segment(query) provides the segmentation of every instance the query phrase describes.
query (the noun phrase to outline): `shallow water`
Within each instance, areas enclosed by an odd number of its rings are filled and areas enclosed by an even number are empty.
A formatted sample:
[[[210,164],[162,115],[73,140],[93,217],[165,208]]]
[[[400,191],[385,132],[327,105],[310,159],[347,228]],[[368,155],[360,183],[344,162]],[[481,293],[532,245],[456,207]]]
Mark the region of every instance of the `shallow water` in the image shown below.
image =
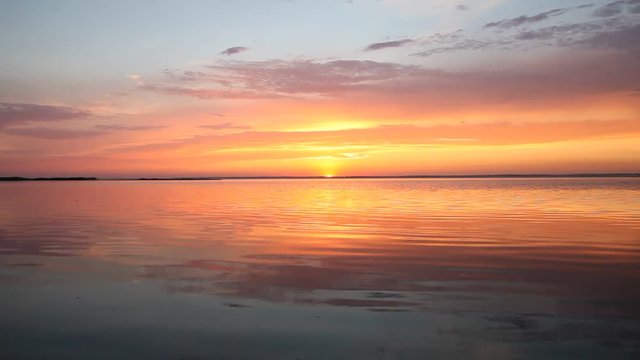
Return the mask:
[[[640,179],[607,179],[303,180],[34,182],[0,183],[0,359],[397,359],[454,358],[467,359],[635,359],[640,355]]]

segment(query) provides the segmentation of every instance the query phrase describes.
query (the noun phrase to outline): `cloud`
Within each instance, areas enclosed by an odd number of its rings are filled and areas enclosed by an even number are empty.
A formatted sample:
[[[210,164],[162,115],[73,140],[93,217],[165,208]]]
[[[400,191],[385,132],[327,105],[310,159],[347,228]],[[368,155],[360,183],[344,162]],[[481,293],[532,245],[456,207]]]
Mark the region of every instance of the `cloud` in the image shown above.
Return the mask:
[[[543,21],[551,17],[562,15],[569,10],[565,8],[558,8],[560,9],[555,9],[541,13],[532,16],[522,15],[515,18],[507,19],[495,22],[491,22],[484,25],[484,28],[489,28],[496,27],[504,29],[508,29],[519,26],[527,24],[535,23]]]
[[[249,50],[249,48],[248,47],[238,46],[234,46],[236,47],[231,47],[226,49],[221,52],[220,53],[220,54],[229,56],[233,55]]]
[[[55,140],[64,139],[78,139],[103,135],[107,132],[103,130],[83,130],[61,129],[42,127],[34,127],[32,128],[6,128],[2,129],[2,132],[12,135],[43,139]]]
[[[47,122],[58,122],[70,120],[75,120],[91,118],[96,118],[96,115],[91,112],[63,106],[17,103],[0,103],[0,132],[11,135],[43,139],[74,139],[99,136],[118,131],[141,131],[161,128],[164,126],[129,126],[117,124],[107,125],[97,125],[92,128],[86,129],[70,129],[41,126],[37,126],[25,127],[32,123]]]
[[[620,1],[615,1],[602,6],[595,10],[594,9],[593,15],[597,17],[605,17],[603,18],[613,17],[624,13],[626,10],[632,14],[636,14],[640,13],[640,0],[618,0]]]
[[[164,128],[165,126],[150,125],[148,126],[130,126],[118,124],[104,125],[97,125],[88,129],[69,129],[39,126],[33,127],[20,127],[19,125],[31,123],[30,119],[29,121],[13,122],[8,126],[0,127],[0,132],[11,135],[29,137],[33,138],[54,140],[59,139],[74,139],[98,136],[104,135],[119,131],[144,131]],[[55,113],[51,120],[67,120],[74,119],[85,116],[73,116],[75,110],[68,110],[68,108],[63,108],[67,110],[61,112],[57,109],[58,112],[47,112],[47,114]],[[69,112],[72,116],[62,116]],[[42,117],[37,117],[38,121],[42,121]]]
[[[200,71],[184,70],[164,68],[161,72],[165,75],[173,80],[184,82],[189,82],[199,80],[206,76],[205,72]]]
[[[473,39],[467,38],[469,39],[461,39],[452,43],[448,45],[443,46],[435,47],[425,50],[411,54],[413,56],[428,57],[437,54],[441,54],[456,51],[472,50],[476,50],[488,48],[493,47],[500,44],[504,45],[508,45],[511,43],[507,41],[481,40]]]
[[[576,23],[562,24],[517,31],[509,31],[501,32],[499,36],[470,37],[461,30],[451,33],[438,33],[422,38],[418,42],[426,48],[409,55],[425,57],[459,51],[496,49],[503,50],[518,50],[527,51],[537,46],[555,46],[559,48],[565,47],[600,48],[606,47],[621,49],[633,48],[635,37],[635,27],[637,23],[632,17],[615,17]],[[511,19],[496,23],[492,26],[506,26],[502,23]],[[617,41],[616,46],[613,46],[613,41]]]
[[[9,127],[1,129],[2,133],[18,136],[52,140],[63,139],[77,139],[107,135],[114,132],[125,131],[144,131],[165,128],[165,126],[128,126],[115,124],[117,125],[98,125],[90,129],[85,129],[81,130],[43,127],[31,127],[27,128],[19,127]]]
[[[467,36],[464,30],[460,29],[455,31],[446,33],[437,33],[422,37],[416,41],[427,49],[410,54],[410,56],[415,56],[428,57],[434,55],[458,51],[479,50],[500,47],[507,47],[514,42],[507,38],[496,39],[494,38],[474,38]]]
[[[515,40],[556,40],[557,45],[566,46],[580,46],[592,48],[601,48],[632,49],[638,47],[639,31],[640,25],[625,25],[624,23],[612,22],[596,22],[567,24],[545,27],[533,30],[522,31],[514,36]]]
[[[462,38],[457,44],[425,50],[423,57],[439,52],[502,46],[529,46],[528,41],[518,40],[514,36],[545,38],[556,36],[569,39],[590,34],[588,43],[578,44],[574,41],[566,45],[581,47],[552,58],[543,58],[521,65],[515,63],[501,71],[484,70],[448,71],[421,66],[382,62],[351,60],[320,61],[316,60],[275,60],[251,62],[243,61],[219,62],[205,67],[206,74],[201,81],[195,80],[190,87],[169,83],[145,84],[141,89],[176,96],[188,96],[203,99],[279,99],[299,109],[301,98],[313,106],[326,102],[372,116],[362,107],[388,106],[423,113],[432,113],[450,109],[450,104],[455,104],[460,109],[498,105],[538,106],[545,104],[558,103],[561,99],[574,101],[584,96],[637,91],[640,75],[636,70],[637,57],[623,52],[582,52],[603,44],[620,45],[623,38],[634,42],[633,31],[594,36],[603,32],[594,30],[592,34],[586,31],[590,27],[586,26],[553,27],[537,33],[517,33],[508,39],[491,42]]]
[[[616,2],[609,3],[597,9],[593,13],[593,15],[599,17],[610,17],[621,14],[623,12],[624,8],[625,1],[614,1]]]
[[[465,11],[469,10],[469,7],[468,6],[463,4],[460,4],[456,6],[456,9],[460,11]]]
[[[420,126],[408,124],[390,125],[381,125],[369,128],[328,131],[250,131],[225,134],[201,135],[169,142],[134,146],[128,146],[112,150],[116,153],[144,153],[173,152],[177,150],[192,149],[195,153],[206,149],[208,155],[218,151],[221,158],[229,159],[297,158],[306,158],[330,155],[334,158],[359,158],[369,151],[407,146],[421,147],[439,145],[450,145],[455,142],[457,146],[483,146],[545,143],[619,134],[637,133],[640,129],[640,122],[629,120],[593,121],[576,121],[522,122],[495,122],[468,124],[434,125]],[[248,147],[250,151],[236,151]],[[317,148],[326,147],[334,151]]]
[[[92,116],[90,112],[62,106],[57,106],[33,104],[17,103],[0,103],[0,128],[11,125],[33,122],[39,122],[60,121],[84,118]]]
[[[336,96],[342,92],[366,89],[382,82],[409,75],[417,66],[370,61],[350,60],[319,61],[315,60],[269,60],[253,62],[236,61],[222,62],[207,66],[207,73],[199,76],[200,81],[197,87],[187,87],[170,83],[140,84],[140,89],[174,95],[190,96],[205,99],[221,98],[244,99],[279,98],[297,95],[319,95]]]
[[[151,125],[145,126],[131,126],[119,124],[114,124],[110,125],[98,125],[94,128],[110,132],[117,131],[140,131],[153,130],[157,129],[166,128],[166,126]]]
[[[221,79],[228,83],[230,87],[243,87],[255,90],[287,94],[306,93],[332,93],[347,89],[354,89],[401,76],[413,70],[414,66],[364,60],[337,60],[325,62],[313,60],[296,60],[292,61],[276,60],[257,62],[233,62],[210,66],[211,69],[221,75]]]
[[[576,53],[565,54],[558,58],[539,59],[536,64],[531,63],[519,65],[513,64],[507,69],[496,71],[482,70],[453,72],[435,71],[422,68],[413,72],[411,76],[386,83],[376,90],[388,96],[398,98],[398,102],[406,102],[401,97],[411,98],[424,104],[436,105],[442,109],[444,102],[470,105],[475,104],[513,105],[518,104],[529,106],[536,104],[556,103],[563,98],[565,102],[574,101],[584,96],[629,92],[638,89],[636,84],[640,83],[640,69],[636,66],[638,59],[637,52],[615,52],[599,53],[577,51]],[[638,42],[631,31],[614,37],[616,44],[625,43],[620,38]],[[591,47],[595,45],[596,40],[606,41],[597,37],[591,40]],[[606,38],[613,44],[614,39]]]
[[[229,122],[225,122],[227,123],[214,124],[210,125],[202,125],[199,127],[203,128],[215,130],[226,130],[230,129],[245,130],[249,130],[252,128],[249,126],[239,125],[235,125]]]
[[[171,95],[188,96],[203,99],[213,99],[217,98],[236,99],[269,99],[282,97],[282,95],[271,93],[224,88],[199,88],[187,87],[163,84],[143,84],[138,87],[143,90]]]
[[[440,32],[432,34],[425,36],[423,36],[416,41],[424,45],[439,44],[447,44],[464,38],[464,30],[459,29],[454,31],[441,33]]]
[[[601,32],[592,37],[579,42],[593,47],[597,47],[618,49],[627,50],[640,50],[640,24],[635,24],[637,25],[621,28],[616,30]]]
[[[405,45],[413,42],[413,40],[409,39],[402,39],[404,40],[399,40],[383,42],[373,43],[367,46],[364,50],[365,51],[371,51],[389,48],[401,47]]]
[[[577,23],[573,24],[567,24],[551,26],[532,30],[522,31],[515,36],[515,40],[539,40],[558,39],[562,43],[568,43],[563,40],[564,37],[578,35],[587,35],[603,28],[603,25],[592,23]]]

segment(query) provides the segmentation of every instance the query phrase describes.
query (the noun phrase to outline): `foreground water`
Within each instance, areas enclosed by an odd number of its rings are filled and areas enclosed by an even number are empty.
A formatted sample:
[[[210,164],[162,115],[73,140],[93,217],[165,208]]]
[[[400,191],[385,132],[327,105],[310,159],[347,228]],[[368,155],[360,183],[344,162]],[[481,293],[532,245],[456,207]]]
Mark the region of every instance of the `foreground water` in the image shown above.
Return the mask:
[[[0,184],[0,359],[421,359],[432,358],[491,359],[634,359],[640,356],[640,179],[329,180],[288,180],[140,182],[116,181]]]

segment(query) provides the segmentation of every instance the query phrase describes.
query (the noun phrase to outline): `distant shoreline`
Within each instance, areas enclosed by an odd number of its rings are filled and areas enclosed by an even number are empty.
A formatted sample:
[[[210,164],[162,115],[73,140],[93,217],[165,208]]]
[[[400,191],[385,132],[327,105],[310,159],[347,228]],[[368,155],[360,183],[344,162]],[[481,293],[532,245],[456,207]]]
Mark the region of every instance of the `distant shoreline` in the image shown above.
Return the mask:
[[[289,179],[294,180],[298,179],[302,180],[307,179],[324,179],[328,180],[339,179],[506,179],[529,178],[635,178],[640,177],[640,173],[611,173],[597,174],[579,173],[577,174],[500,174],[478,175],[399,175],[377,176],[334,176],[330,177],[322,176],[245,176],[213,177],[169,177],[165,178],[159,177],[118,178],[76,177],[21,177],[17,176],[7,177],[0,177],[0,182],[48,181],[202,181],[225,180],[250,180]]]
[[[35,181],[96,181],[100,179],[94,177],[37,177],[33,178],[13,176],[14,177],[0,177],[0,181],[9,182]]]

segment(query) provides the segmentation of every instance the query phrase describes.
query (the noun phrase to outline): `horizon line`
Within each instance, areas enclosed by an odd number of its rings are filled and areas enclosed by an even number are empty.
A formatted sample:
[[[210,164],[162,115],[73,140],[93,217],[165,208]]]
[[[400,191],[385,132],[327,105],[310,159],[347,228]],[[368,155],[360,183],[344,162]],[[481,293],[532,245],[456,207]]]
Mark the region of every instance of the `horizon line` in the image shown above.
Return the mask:
[[[34,177],[10,176],[0,176],[0,181],[83,181],[87,180],[118,181],[149,181],[172,180],[241,180],[274,179],[417,179],[421,178],[426,179],[451,179],[510,178],[603,178],[626,177],[640,177],[640,172],[635,172],[631,173],[625,172],[623,173],[565,173],[561,174],[543,173],[515,173],[493,174],[459,174],[435,175],[421,174],[399,175],[335,175],[331,176],[321,175],[295,176],[285,175],[261,176],[260,175],[252,176],[176,176],[158,177],[154,176],[132,177],[106,177],[84,176],[58,176],[46,177],[42,176]]]

